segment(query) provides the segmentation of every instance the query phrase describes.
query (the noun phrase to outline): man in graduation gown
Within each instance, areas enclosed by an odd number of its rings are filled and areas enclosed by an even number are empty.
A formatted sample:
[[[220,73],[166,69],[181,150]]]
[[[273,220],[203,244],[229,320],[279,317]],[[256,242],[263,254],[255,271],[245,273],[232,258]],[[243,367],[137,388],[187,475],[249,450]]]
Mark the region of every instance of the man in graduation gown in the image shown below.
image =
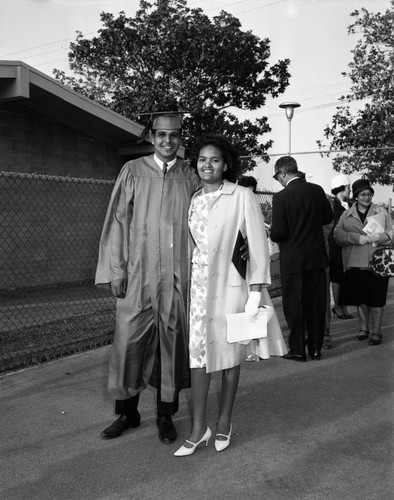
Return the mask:
[[[196,173],[177,154],[181,141],[181,122],[179,116],[172,114],[154,116],[151,137],[155,151],[153,155],[132,160],[125,164],[118,177],[112,193],[101,236],[96,277],[96,285],[110,286],[113,295],[117,297],[116,326],[110,359],[108,389],[110,394],[115,400],[115,413],[120,416],[100,434],[104,438],[114,438],[120,436],[125,429],[139,427],[140,415],[137,408],[140,393],[149,384],[157,388],[157,423],[160,441],[171,444],[178,437],[171,417],[178,409],[178,394],[181,389],[189,386],[189,371],[186,305],[188,284],[188,209],[190,200],[199,183]]]

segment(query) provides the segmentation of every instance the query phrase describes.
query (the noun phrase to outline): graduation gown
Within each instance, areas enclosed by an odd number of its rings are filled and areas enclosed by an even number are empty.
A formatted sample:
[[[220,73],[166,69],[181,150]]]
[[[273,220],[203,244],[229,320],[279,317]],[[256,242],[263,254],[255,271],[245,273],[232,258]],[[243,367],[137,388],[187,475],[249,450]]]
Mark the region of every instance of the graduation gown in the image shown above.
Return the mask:
[[[161,398],[162,402],[172,402],[181,388],[189,386],[187,318],[186,309],[188,286],[188,209],[191,197],[200,182],[196,174],[180,157],[164,176],[152,155],[127,162],[119,174],[111,196],[101,236],[95,284],[110,286],[110,282],[116,279],[126,278],[128,283],[125,299],[117,299],[116,326],[110,361],[108,389],[111,396],[120,400],[135,396],[150,383],[155,387],[157,378],[156,369],[160,366]],[[160,364],[156,358],[158,341],[160,348]]]

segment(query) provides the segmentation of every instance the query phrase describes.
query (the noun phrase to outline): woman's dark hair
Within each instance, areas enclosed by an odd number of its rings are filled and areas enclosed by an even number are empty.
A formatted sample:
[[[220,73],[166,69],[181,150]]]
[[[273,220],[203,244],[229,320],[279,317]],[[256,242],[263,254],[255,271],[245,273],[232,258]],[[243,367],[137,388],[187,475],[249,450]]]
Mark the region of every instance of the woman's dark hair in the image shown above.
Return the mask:
[[[191,153],[190,166],[197,170],[197,162],[201,149],[207,146],[214,146],[220,151],[227,166],[227,170],[223,174],[223,178],[231,182],[236,182],[241,174],[241,166],[238,153],[235,147],[223,136],[215,134],[205,134],[197,140],[193,146]]]
[[[238,182],[239,185],[245,187],[252,188],[253,192],[256,192],[257,186],[257,179],[255,178],[256,177],[243,175],[244,176],[241,176]]]
[[[343,185],[332,189],[331,192],[335,197],[338,193],[345,191],[343,190],[345,190],[347,186]]]

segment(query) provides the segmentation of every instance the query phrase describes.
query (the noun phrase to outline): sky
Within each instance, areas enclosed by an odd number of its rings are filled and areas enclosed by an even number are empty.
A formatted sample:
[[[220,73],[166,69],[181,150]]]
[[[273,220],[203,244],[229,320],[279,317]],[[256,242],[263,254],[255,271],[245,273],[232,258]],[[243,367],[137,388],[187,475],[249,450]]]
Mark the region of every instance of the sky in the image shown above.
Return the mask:
[[[289,88],[279,98],[267,100],[266,106],[255,112],[243,111],[239,113],[240,118],[267,116],[273,132],[262,139],[272,138],[275,142],[270,152],[273,160],[268,164],[259,164],[252,174],[257,177],[259,189],[276,190],[281,188],[272,178],[273,164],[276,158],[289,153],[289,122],[279,104],[290,101],[300,103],[291,121],[291,152],[297,160],[300,170],[306,172],[307,180],[319,184],[329,193],[331,177],[338,174],[331,169],[331,158],[323,158],[318,153],[317,140],[324,139],[323,130],[331,121],[340,97],[350,89],[350,80],[342,75],[352,60],[351,52],[358,39],[357,35],[348,35],[347,27],[353,22],[350,13],[363,7],[372,12],[383,12],[391,6],[388,0],[188,0],[188,7],[201,7],[210,18],[225,10],[239,19],[244,30],[250,30],[261,38],[269,38],[271,50],[270,62],[274,64],[279,59],[289,58],[291,62],[289,69],[291,75]],[[86,38],[94,36],[101,27],[100,12],[111,12],[116,15],[121,11],[132,18],[139,5],[139,0],[0,0],[0,60],[20,60],[51,76],[53,68],[63,69],[70,75],[67,55],[70,42],[75,40],[76,31],[81,31]],[[393,196],[392,188],[375,186],[375,201],[387,202],[389,197]],[[353,173],[350,177],[351,183],[361,176]]]

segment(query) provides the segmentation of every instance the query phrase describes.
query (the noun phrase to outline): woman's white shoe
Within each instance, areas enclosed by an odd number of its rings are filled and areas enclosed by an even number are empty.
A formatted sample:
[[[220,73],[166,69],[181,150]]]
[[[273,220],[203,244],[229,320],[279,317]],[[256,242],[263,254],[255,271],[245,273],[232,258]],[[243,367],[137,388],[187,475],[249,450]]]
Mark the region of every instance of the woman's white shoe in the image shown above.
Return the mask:
[[[224,450],[228,447],[230,443],[230,439],[232,431],[232,425],[231,423],[230,430],[230,431],[228,435],[220,434],[221,433],[216,434],[216,438],[214,444],[216,451],[220,452]],[[222,440],[218,440],[217,437],[220,436],[225,438],[227,439]]]
[[[174,456],[187,456],[193,454],[196,449],[198,445],[204,442],[206,443],[206,446],[208,446],[209,440],[212,435],[211,429],[208,426],[207,429],[202,438],[196,443],[194,443],[188,440],[187,439],[185,444],[187,443],[193,446],[187,447],[183,444],[174,454]]]

